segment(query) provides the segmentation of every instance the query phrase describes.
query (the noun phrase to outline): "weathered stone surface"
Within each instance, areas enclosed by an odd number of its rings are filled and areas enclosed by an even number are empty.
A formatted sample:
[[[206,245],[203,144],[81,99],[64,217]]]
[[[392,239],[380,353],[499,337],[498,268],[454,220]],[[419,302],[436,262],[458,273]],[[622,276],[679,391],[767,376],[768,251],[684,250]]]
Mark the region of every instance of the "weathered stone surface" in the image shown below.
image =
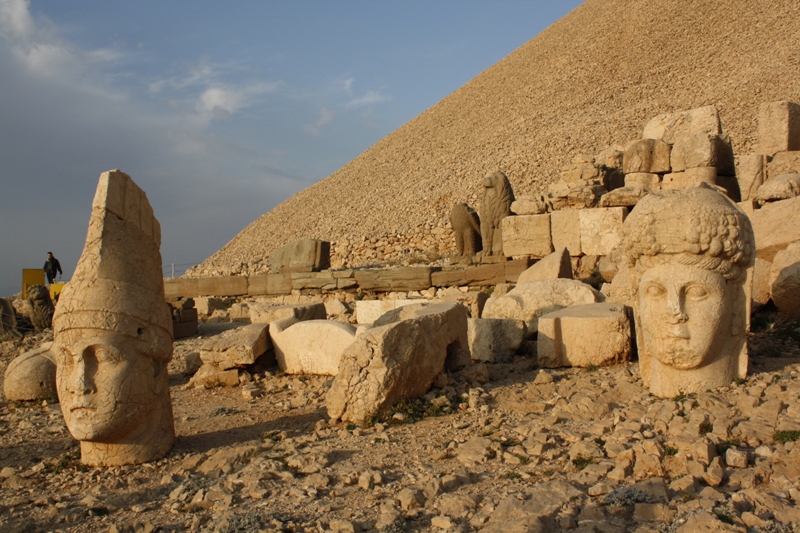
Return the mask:
[[[511,262],[504,262],[463,268],[457,268],[435,272],[431,273],[431,285],[437,287],[465,286],[483,286],[494,285],[506,282],[506,264]]]
[[[543,258],[519,275],[517,283],[521,284],[537,280],[562,278],[569,279],[573,278],[572,264],[570,260],[570,256],[567,248],[561,248]]]
[[[626,187],[616,189],[605,194],[601,198],[600,203],[600,207],[631,207],[636,205],[650,190],[640,187]]]
[[[54,311],[54,305],[51,298],[49,289],[43,285],[37,285],[28,286],[26,297],[29,307],[31,311],[29,317],[36,331],[41,331],[51,328]]]
[[[757,257],[771,262],[777,252],[784,249],[790,244],[800,240],[800,196],[791,199],[768,203],[753,212],[750,217],[755,235],[756,253]]]
[[[718,177],[716,167],[697,167],[695,168],[685,169],[684,171],[664,175],[661,185],[661,189],[672,189],[690,186],[703,182],[712,185],[716,185]]]
[[[336,376],[343,351],[355,340],[356,328],[349,324],[343,322],[323,320],[295,321],[294,318],[271,323],[269,331],[279,367],[288,374],[316,374]]]
[[[503,249],[504,243],[502,221],[511,214],[511,205],[515,198],[509,180],[502,171],[497,171],[482,180],[484,190],[480,214],[481,234],[484,251],[484,255],[498,255],[505,254]],[[505,253],[507,256],[512,254]]]
[[[468,334],[469,348],[473,361],[498,362],[506,362],[515,354],[526,337],[527,329],[525,322],[521,320],[504,319],[468,318]]]
[[[758,154],[750,154],[735,157],[735,166],[736,176],[739,186],[742,201],[756,198],[758,189],[764,182],[767,176],[767,156]]]
[[[582,367],[611,365],[629,360],[632,352],[633,343],[631,321],[625,305],[613,303],[597,303],[570,307],[539,317],[538,334],[537,364],[544,368],[553,368],[565,366]]]
[[[281,295],[290,294],[292,290],[292,277],[290,272],[284,273],[276,273],[263,275],[249,276],[247,279],[247,294],[251,296],[274,295]]]
[[[197,296],[213,296],[220,297],[245,295],[248,293],[247,278],[242,276],[221,276],[217,277],[197,278]]]
[[[546,204],[539,198],[527,195],[524,195],[517,198],[511,205],[511,211],[517,215],[534,215],[546,213]]]
[[[0,341],[14,340],[22,336],[16,329],[17,322],[15,309],[10,301],[4,298],[0,298]]]
[[[212,315],[214,311],[227,309],[231,304],[231,299],[226,299],[211,297],[196,297],[198,298],[193,298],[197,312],[201,315],[208,317]]]
[[[331,271],[323,272],[293,272],[290,274],[292,279],[292,287],[294,290],[317,289],[329,291],[333,291],[337,289],[338,284]]]
[[[459,351],[468,352],[467,325],[467,311],[460,303],[448,302],[433,305],[417,310],[411,318],[368,330],[357,337],[355,342],[346,349],[339,366],[339,372],[325,397],[330,418],[362,423],[369,416],[389,408],[399,401],[418,397],[424,394],[444,368],[447,357]]]
[[[487,293],[482,291],[473,291],[463,292],[456,288],[450,288],[437,295],[437,298],[446,301],[457,301],[463,304],[468,310],[470,317],[475,318],[480,317],[488,297]]]
[[[504,218],[502,224],[503,252],[507,257],[520,256],[543,257],[553,251],[551,237],[550,214],[536,215],[512,216]]]
[[[767,166],[767,173],[765,177],[765,182],[774,177],[779,175],[795,173],[800,173],[800,151],[777,152],[768,163]]]
[[[552,244],[555,249],[566,248],[571,256],[578,256],[582,255],[580,236],[580,210],[567,209],[554,212],[550,214],[550,221]]]
[[[600,208],[580,211],[581,251],[586,255],[608,255],[623,239],[622,225],[627,215],[627,209],[623,207],[615,207],[613,208]]]
[[[626,146],[624,154],[623,167],[623,171],[626,175],[625,184],[629,186],[627,175],[635,173],[648,173],[653,174],[670,172],[670,158],[671,146],[662,140],[645,138],[639,140],[633,141]]]
[[[551,211],[556,211],[564,209],[580,209],[596,207],[602,195],[608,192],[605,186],[601,184],[594,184],[569,186],[566,182],[561,181],[549,186],[547,195],[548,209]]]
[[[239,370],[235,368],[224,370],[213,364],[202,364],[192,377],[190,384],[196,387],[213,388],[218,386],[231,387],[235,387],[239,385]]]
[[[233,368],[240,368],[252,364],[272,346],[268,334],[268,324],[262,323],[255,323],[226,331],[208,339],[203,343],[200,349],[200,357],[204,363],[216,365],[222,370]]]
[[[198,296],[198,282],[197,278],[173,278],[164,280],[165,290],[165,297],[169,299],[181,297],[189,297],[194,298]]]
[[[424,290],[431,287],[431,274],[434,270],[430,267],[403,267],[387,270],[359,270],[355,271],[354,275],[359,287],[363,290],[367,290],[380,292],[403,291]]]
[[[300,321],[321,319],[324,320],[327,316],[324,304],[320,302],[305,304],[281,305],[276,306],[265,303],[256,302],[249,306],[250,312],[250,319],[253,324],[268,324],[274,321],[291,317]]]
[[[772,263],[757,257],[754,266],[752,296],[752,301],[755,309],[756,307],[766,305],[771,298],[770,277]]]
[[[455,238],[456,243],[457,255],[471,259],[476,253],[482,250],[482,246],[480,224],[480,220],[475,210],[465,203],[456,203],[451,210],[449,219]]]
[[[300,239],[274,250],[270,255],[270,267],[272,271],[280,273],[289,272],[313,272],[330,268],[330,242],[314,239]]]
[[[785,320],[795,320],[800,318],[800,242],[791,243],[786,249],[776,253],[770,269],[769,281],[771,298],[780,312],[781,318]]]
[[[501,318],[523,320],[526,324],[529,337],[538,330],[538,317],[562,308],[574,305],[593,303],[600,301],[603,297],[590,286],[576,280],[564,279],[534,281],[518,285],[504,296],[497,298],[489,298],[484,308],[483,318]]]
[[[625,175],[625,187],[640,188],[650,191],[660,189],[661,185],[661,177],[659,174],[642,172],[637,172],[635,173],[630,173]],[[670,172],[668,170],[664,172]]]
[[[678,137],[682,135],[707,134],[716,135],[722,133],[718,110],[713,106],[707,106],[682,112],[662,114],[653,118],[645,125],[642,138],[659,139],[673,145]]]
[[[4,380],[4,393],[6,401],[52,400],[57,399],[55,355],[51,352],[52,342],[46,342],[39,348],[26,352],[12,360],[6,369]]]
[[[788,101],[775,101],[777,102],[762,103],[759,107],[757,153],[773,155],[779,152],[796,150],[800,150],[800,104]]]
[[[800,174],[786,174],[772,177],[758,188],[757,196],[756,198],[759,203],[763,203],[792,198],[800,195]]]
[[[387,299],[383,300],[360,300],[355,302],[356,306],[355,310],[356,318],[358,324],[372,324],[381,316],[390,311],[404,306],[423,303],[428,303],[425,299]]]
[[[654,192],[642,200],[625,223],[625,249],[629,265],[635,265],[631,279],[634,292],[633,305],[638,309],[636,326],[641,375],[653,394],[664,398],[726,385],[747,373],[747,353],[746,338],[749,325],[754,239],[749,219],[724,195],[708,185]],[[707,238],[698,238],[698,228],[702,228]]]
[[[81,442],[81,461],[91,465],[125,465],[158,460],[169,451],[175,439],[167,366],[172,354],[172,320],[169,306],[165,302],[160,245],[160,228],[144,192],[124,172],[114,170],[101,174],[93,202],[86,243],[72,279],[63,290],[53,319],[58,391],[65,422],[72,435]]]
[[[515,259],[504,262],[505,276],[505,283],[517,283],[519,275],[532,265],[533,259],[526,257]]]
[[[715,167],[719,175],[735,175],[735,167],[732,147],[730,140],[727,136],[712,134],[697,134],[693,135],[680,135],[676,137],[670,157],[672,172],[677,173],[687,169],[703,167]]]

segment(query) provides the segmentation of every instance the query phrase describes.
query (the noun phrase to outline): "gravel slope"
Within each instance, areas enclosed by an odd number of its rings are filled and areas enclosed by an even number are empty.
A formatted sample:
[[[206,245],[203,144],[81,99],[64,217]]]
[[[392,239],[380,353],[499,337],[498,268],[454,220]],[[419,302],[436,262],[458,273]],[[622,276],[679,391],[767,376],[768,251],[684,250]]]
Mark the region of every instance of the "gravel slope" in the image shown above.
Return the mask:
[[[479,207],[480,179],[499,168],[507,173],[517,194],[535,194],[557,179],[559,168],[579,153],[596,153],[609,145],[625,143],[640,136],[644,123],[657,114],[708,105],[719,107],[725,131],[732,136],[736,153],[750,153],[756,137],[758,104],[783,99],[800,100],[800,3],[777,0],[728,0],[588,0],[571,13],[422,114],[389,135],[329,177],[299,193],[256,220],[189,275],[252,272],[266,267],[257,263],[273,249],[298,238],[313,237],[346,243],[338,255],[358,255],[364,248],[352,245],[366,237],[396,236],[404,251],[416,249],[449,250],[450,231],[431,232],[432,228],[447,228],[447,214],[454,201],[464,201]],[[389,259],[379,253],[370,259]],[[442,244],[430,246],[431,237]]]

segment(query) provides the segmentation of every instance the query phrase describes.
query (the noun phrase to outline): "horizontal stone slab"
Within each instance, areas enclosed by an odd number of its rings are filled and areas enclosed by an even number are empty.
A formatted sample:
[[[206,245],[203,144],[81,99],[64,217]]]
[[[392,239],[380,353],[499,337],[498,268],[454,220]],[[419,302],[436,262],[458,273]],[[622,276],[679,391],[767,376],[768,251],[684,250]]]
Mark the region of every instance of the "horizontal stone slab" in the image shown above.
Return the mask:
[[[165,299],[171,299],[179,297],[187,297],[194,298],[198,296],[198,282],[197,278],[172,278],[164,280]]]
[[[380,292],[424,290],[431,287],[431,275],[433,271],[433,267],[404,267],[400,268],[387,270],[360,270],[355,272],[354,276],[359,286],[363,290],[370,290]]]
[[[236,296],[248,294],[248,285],[247,278],[242,276],[221,276],[219,277],[197,278],[197,288],[198,296]]]
[[[267,295],[279,295],[290,294],[292,290],[292,278],[290,273],[282,273],[280,274],[271,274],[251,276],[247,277],[248,283],[248,295],[254,296]]]

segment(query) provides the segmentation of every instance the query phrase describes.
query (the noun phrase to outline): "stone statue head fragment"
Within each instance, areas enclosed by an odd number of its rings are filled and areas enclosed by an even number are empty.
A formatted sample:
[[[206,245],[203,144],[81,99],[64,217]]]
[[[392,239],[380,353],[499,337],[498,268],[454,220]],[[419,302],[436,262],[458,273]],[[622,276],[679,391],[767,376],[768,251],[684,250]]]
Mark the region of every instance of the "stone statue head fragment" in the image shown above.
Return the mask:
[[[631,278],[637,322],[637,339],[642,377],[654,395],[669,397],[684,392],[694,392],[725,385],[747,373],[746,333],[749,327],[751,268],[754,260],[755,244],[749,219],[724,195],[706,184],[692,187],[659,191],[644,197],[625,221],[625,252],[632,274]]]

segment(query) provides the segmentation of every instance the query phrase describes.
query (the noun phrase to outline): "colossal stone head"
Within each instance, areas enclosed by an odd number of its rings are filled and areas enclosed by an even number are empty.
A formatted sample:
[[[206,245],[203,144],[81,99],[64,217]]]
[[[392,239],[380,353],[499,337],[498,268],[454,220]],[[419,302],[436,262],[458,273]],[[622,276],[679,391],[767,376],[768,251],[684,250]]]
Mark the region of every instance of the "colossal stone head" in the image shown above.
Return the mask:
[[[73,277],[62,292],[54,318],[54,349],[57,360],[57,386],[65,422],[72,435],[81,442],[82,462],[92,465],[116,465],[140,463],[159,459],[168,452],[174,441],[174,428],[168,382],[167,364],[172,354],[172,324],[170,311],[164,299],[160,251],[160,228],[144,193],[125,173],[115,170],[101,175],[94,201],[86,244]]]
[[[624,223],[625,236],[624,245],[630,271],[637,328],[637,340],[642,378],[653,394],[664,397],[726,385],[738,377],[745,377],[747,370],[746,334],[749,328],[751,274],[755,250],[753,231],[748,217],[724,195],[706,183],[697,186],[653,192],[640,201]]]

